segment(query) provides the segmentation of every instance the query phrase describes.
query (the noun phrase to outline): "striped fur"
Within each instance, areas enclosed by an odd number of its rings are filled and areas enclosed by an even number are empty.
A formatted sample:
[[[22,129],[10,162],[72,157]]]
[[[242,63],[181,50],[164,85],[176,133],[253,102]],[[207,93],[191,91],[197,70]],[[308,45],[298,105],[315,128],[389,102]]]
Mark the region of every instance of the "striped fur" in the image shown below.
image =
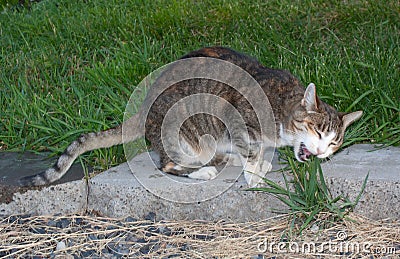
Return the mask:
[[[145,136],[151,143],[151,148],[160,155],[162,170],[168,173],[202,179],[210,179],[216,176],[215,166],[226,161],[226,154],[234,153],[242,161],[251,161],[244,167],[244,171],[252,171],[269,170],[269,165],[256,163],[262,154],[260,150],[260,140],[266,136],[259,136],[260,132],[257,117],[246,99],[239,93],[223,83],[197,78],[176,83],[159,95],[146,116],[142,115],[143,108],[134,116],[119,126],[102,132],[85,134],[70,144],[57,161],[54,166],[39,174],[20,179],[20,184],[24,186],[49,184],[61,178],[68,170],[76,158],[87,151],[114,146],[122,143],[122,128],[127,129],[128,138],[123,140],[129,141]],[[267,68],[254,59],[230,49],[221,47],[209,47],[192,52],[181,58],[209,57],[228,61],[242,68],[248,73],[259,83],[268,99],[273,110],[276,125],[278,146],[293,146],[296,158],[301,162],[306,161],[312,154],[321,158],[329,156],[338,150],[343,141],[345,129],[354,121],[361,117],[362,111],[346,114],[337,112],[334,108],[320,100],[317,95],[315,87],[312,83],[305,89],[297,79],[287,71]],[[162,139],[161,135],[161,123],[165,117],[168,110],[177,102],[184,98],[198,93],[205,93],[223,98],[236,108],[245,120],[247,129],[252,133],[247,139],[244,130],[234,125],[233,131],[228,133],[223,123],[213,116],[204,114],[197,114],[184,122],[179,135],[180,141]],[[189,166],[184,166],[180,163],[183,159],[172,151],[172,157],[167,154],[163,145],[177,149],[177,141],[181,143],[186,152],[198,157],[198,161],[191,161],[205,167],[195,169]],[[216,145],[211,145],[201,137],[206,134],[216,140]],[[254,183],[249,174],[244,174],[250,185]],[[229,140],[234,143],[234,147],[227,148]],[[151,95],[151,88],[143,106]],[[209,152],[214,152],[214,157],[210,156]],[[168,73],[177,72],[169,69]]]
[[[26,177],[19,179],[19,184],[22,186],[36,186],[49,184],[61,178],[68,170],[79,155],[89,151],[101,148],[106,148],[117,145],[122,143],[122,125],[117,126],[117,127],[104,131],[93,133],[83,134],[70,144],[52,167],[43,172],[36,175]],[[125,122],[125,126],[133,131],[129,133],[130,139],[126,140],[133,140],[141,136],[139,129],[139,113]]]

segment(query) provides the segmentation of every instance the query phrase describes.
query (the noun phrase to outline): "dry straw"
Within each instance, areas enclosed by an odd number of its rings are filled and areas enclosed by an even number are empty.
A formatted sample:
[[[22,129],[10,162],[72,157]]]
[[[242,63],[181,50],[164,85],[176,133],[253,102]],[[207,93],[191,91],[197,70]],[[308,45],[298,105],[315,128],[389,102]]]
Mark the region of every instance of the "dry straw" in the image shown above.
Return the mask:
[[[35,216],[31,217],[11,216],[3,219],[0,224],[0,257],[9,258],[29,258],[36,256],[47,258],[100,257],[116,258],[120,257],[133,258],[266,258],[274,256],[278,258],[336,258],[342,256],[349,258],[372,257],[398,258],[400,254],[400,223],[392,220],[373,221],[354,214],[339,222],[329,222],[330,215],[322,213],[311,227],[305,230],[301,236],[290,236],[291,217],[285,215],[256,222],[237,223],[221,221],[217,222],[195,221],[163,221],[155,222],[146,220],[142,221],[89,216],[78,215],[62,216]],[[370,251],[355,251],[355,244],[363,245],[368,244]],[[350,243],[351,248],[346,251],[338,246]],[[335,244],[336,252],[329,248],[328,243]],[[310,244],[315,244],[315,249],[311,250]]]

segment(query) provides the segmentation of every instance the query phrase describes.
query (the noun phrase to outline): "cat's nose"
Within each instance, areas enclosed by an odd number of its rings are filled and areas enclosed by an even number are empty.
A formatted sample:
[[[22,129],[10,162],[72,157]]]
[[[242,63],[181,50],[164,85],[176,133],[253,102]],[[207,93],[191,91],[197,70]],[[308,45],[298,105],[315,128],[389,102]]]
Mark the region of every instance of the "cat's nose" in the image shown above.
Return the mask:
[[[318,148],[317,149],[317,155],[321,155],[325,153],[322,149]]]

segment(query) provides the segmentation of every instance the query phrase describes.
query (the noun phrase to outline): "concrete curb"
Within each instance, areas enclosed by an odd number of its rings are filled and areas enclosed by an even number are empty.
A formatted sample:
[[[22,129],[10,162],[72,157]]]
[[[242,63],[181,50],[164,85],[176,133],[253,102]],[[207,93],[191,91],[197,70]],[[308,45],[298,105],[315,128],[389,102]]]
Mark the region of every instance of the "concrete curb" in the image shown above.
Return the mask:
[[[285,209],[282,203],[272,196],[264,193],[244,191],[247,187],[242,175],[236,180],[235,173],[207,184],[200,184],[195,180],[185,179],[185,181],[193,182],[187,190],[160,179],[166,179],[153,166],[149,161],[147,154],[140,154],[132,160],[133,165],[133,175],[127,163],[122,164],[98,175],[91,179],[88,186],[84,181],[76,181],[43,188],[42,190],[31,190],[21,194],[15,194],[11,203],[7,204],[0,204],[0,214],[6,215],[26,213],[33,214],[81,213],[90,210],[105,216],[116,217],[130,216],[142,218],[151,212],[157,213],[157,219],[183,219],[228,220],[239,221],[260,220],[277,214],[271,213],[271,208],[280,209]],[[370,177],[365,191],[355,211],[372,219],[395,218],[400,218],[400,212],[398,208],[400,199],[400,148],[392,147],[369,152],[375,148],[371,145],[355,145],[335,155],[331,161],[323,164],[323,171],[332,194],[343,194],[353,200],[357,195],[368,172]],[[194,199],[198,195],[204,198],[210,192],[228,189],[219,195],[210,195],[215,198],[203,199],[194,203],[178,203],[162,198],[152,193],[162,194],[171,200]],[[282,172],[272,172],[267,174],[268,178],[278,183],[282,182]],[[151,192],[145,188],[134,175],[139,176],[140,181],[144,184],[151,187]],[[280,167],[275,159],[273,166],[274,170]],[[172,181],[184,179],[169,177]]]
[[[84,180],[80,180],[42,188],[41,190],[31,190],[21,193],[15,193],[13,197],[13,201],[7,204],[0,204],[0,215],[24,214],[39,215],[67,214],[78,213],[82,213],[86,211],[87,203],[87,186]]]

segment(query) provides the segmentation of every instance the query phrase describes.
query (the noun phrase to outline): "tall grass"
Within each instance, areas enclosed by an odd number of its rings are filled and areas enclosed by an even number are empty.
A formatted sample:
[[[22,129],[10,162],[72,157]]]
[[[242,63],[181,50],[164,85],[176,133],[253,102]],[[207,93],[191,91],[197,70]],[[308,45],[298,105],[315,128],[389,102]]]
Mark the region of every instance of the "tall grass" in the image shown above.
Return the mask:
[[[267,66],[288,69],[305,83],[314,82],[321,98],[342,111],[364,110],[365,114],[362,119],[350,128],[347,134],[346,143],[367,142],[398,145],[400,141],[400,39],[400,21],[398,1],[267,1],[118,1],[114,0],[82,1],[61,1],[47,0],[33,5],[28,9],[5,9],[0,15],[0,66],[0,149],[12,151],[38,151],[49,150],[58,154],[75,138],[81,133],[106,129],[121,123],[126,102],[138,82],[153,70],[176,59],[187,52],[208,45],[222,45],[231,47],[256,57]],[[102,168],[110,166],[123,160],[122,147],[91,152],[86,158]]]
[[[258,187],[248,189],[251,191],[265,192],[271,194],[284,203],[289,208],[285,211],[280,211],[274,210],[279,213],[289,213],[291,216],[291,234],[301,234],[303,230],[309,227],[311,223],[315,221],[321,213],[327,213],[325,220],[331,223],[342,219],[352,211],[358,203],[364,191],[368,179],[367,175],[356,198],[352,200],[342,194],[337,196],[333,196],[327,186],[320,164],[321,160],[313,156],[310,161],[299,165],[292,156],[292,150],[285,148],[280,150],[281,159],[286,163],[287,167],[282,169],[290,172],[290,178],[283,172],[284,185],[282,186],[278,183],[272,181],[267,178],[264,178],[265,187]],[[300,225],[296,224],[300,221]]]

